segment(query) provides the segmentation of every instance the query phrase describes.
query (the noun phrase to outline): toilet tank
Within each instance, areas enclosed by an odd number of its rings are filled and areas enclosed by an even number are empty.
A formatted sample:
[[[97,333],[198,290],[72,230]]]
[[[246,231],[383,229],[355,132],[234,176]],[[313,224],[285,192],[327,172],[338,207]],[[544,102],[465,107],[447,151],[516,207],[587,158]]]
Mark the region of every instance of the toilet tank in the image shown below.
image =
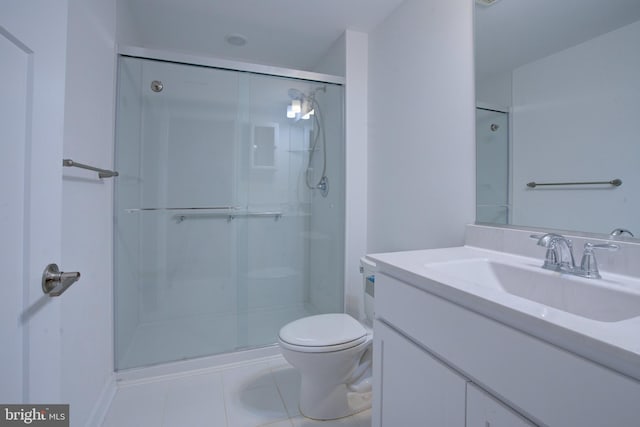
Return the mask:
[[[365,257],[360,258],[360,272],[362,273],[363,285],[365,323],[372,328],[374,316],[374,300],[375,274],[376,264]]]

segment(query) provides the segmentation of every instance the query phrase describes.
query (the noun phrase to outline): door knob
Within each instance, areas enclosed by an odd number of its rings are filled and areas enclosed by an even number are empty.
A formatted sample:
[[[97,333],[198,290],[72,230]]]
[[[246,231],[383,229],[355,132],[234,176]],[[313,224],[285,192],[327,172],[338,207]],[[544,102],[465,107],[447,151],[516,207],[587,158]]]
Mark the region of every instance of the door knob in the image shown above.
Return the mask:
[[[42,288],[43,292],[51,297],[58,296],[64,292],[74,283],[80,279],[80,272],[61,272],[56,264],[49,264],[44,270],[42,278]]]

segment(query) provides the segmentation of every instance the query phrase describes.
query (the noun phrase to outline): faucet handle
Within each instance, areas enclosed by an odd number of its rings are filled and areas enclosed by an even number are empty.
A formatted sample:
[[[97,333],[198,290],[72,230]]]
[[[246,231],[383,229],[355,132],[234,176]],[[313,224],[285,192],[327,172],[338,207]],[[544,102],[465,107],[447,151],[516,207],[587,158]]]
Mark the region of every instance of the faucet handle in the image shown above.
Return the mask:
[[[634,237],[634,234],[630,231],[626,229],[622,228],[615,228],[610,234],[610,236],[615,237],[619,236],[623,236],[624,237],[626,235],[632,237]]]
[[[552,233],[548,233],[543,235],[534,234],[530,235],[530,238],[537,240],[537,245],[547,248],[544,261],[543,268],[554,271],[559,271],[561,268],[561,261],[556,244],[558,240],[563,239],[561,235]]]
[[[555,249],[559,242],[563,242],[568,248],[570,252],[573,246],[572,240],[565,237],[559,234],[555,233],[548,233],[541,236],[535,234],[530,236],[530,238],[537,239],[537,245],[545,247],[548,249]]]
[[[611,252],[619,251],[620,247],[619,245],[606,243],[602,244],[594,244],[587,242],[584,246],[585,252],[586,250],[599,249],[605,249]]]
[[[593,249],[601,249],[611,251],[611,252],[618,251],[620,247],[618,245],[605,243],[606,244],[594,244],[587,242],[584,246],[584,253],[581,261],[580,274],[578,275],[588,278],[594,278],[598,279],[602,277],[600,276],[595,255]]]
[[[529,237],[538,241],[538,246],[550,247],[554,243],[561,240],[567,242],[568,246],[571,246],[572,242],[568,239],[561,235],[556,233],[547,233],[543,235],[533,234],[529,236]]]

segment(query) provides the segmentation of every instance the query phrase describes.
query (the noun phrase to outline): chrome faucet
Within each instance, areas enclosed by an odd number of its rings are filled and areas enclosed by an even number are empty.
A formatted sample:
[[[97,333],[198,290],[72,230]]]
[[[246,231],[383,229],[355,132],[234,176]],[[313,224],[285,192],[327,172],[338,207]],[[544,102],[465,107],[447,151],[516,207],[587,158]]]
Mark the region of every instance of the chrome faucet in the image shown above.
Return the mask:
[[[538,239],[537,245],[547,248],[544,265],[541,267],[554,271],[570,272],[576,269],[572,247],[573,249],[572,241],[559,234],[549,233],[541,236],[537,235],[532,235],[531,238]]]
[[[554,271],[571,274],[587,278],[601,278],[594,253],[594,249],[606,249],[610,251],[617,251],[620,246],[612,244],[599,244],[585,243],[580,267],[576,267],[573,254],[573,246],[572,241],[559,234],[551,233],[543,235],[531,235],[530,237],[536,239],[538,245],[547,248],[543,268]]]

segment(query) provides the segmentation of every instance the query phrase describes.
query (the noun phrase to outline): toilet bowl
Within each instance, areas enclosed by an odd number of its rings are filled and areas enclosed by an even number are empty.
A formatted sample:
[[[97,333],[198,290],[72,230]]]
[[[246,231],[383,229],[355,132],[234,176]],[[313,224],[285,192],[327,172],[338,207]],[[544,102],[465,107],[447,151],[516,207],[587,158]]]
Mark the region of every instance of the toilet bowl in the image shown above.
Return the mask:
[[[301,380],[299,407],[301,414],[309,418],[324,420],[343,418],[370,407],[370,381],[366,379],[368,371],[370,377],[372,333],[348,314],[336,313],[311,316],[290,323],[281,329],[279,336],[279,344],[284,358],[300,372]],[[364,394],[369,392],[369,396],[350,396],[350,394]]]
[[[362,258],[361,264],[364,275],[363,288],[365,316],[362,323],[345,313],[334,313],[311,316],[296,320],[286,325],[280,331],[278,341],[283,357],[299,371],[301,379],[299,403],[299,411],[306,417],[319,420],[328,420],[346,417],[371,407],[371,383],[372,343],[373,337],[371,323],[373,316],[373,275],[370,270],[376,266]]]

